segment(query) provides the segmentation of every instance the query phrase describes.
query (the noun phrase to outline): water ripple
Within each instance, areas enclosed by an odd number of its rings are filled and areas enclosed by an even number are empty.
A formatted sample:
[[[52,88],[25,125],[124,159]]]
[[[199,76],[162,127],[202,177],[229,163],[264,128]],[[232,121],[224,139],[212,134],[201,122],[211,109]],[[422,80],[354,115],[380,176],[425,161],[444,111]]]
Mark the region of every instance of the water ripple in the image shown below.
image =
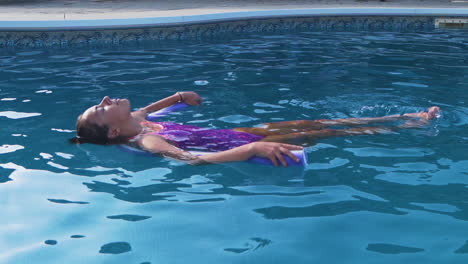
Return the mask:
[[[468,79],[466,31],[403,32],[309,32],[258,34],[201,42],[144,44],[134,47],[24,51],[0,51],[0,135],[5,141],[0,147],[0,201],[5,217],[0,220],[1,245],[0,262],[27,263],[32,259],[39,263],[50,263],[50,250],[54,250],[54,260],[58,263],[74,262],[78,254],[88,263],[165,263],[169,259],[179,263],[194,262],[212,263],[253,262],[306,263],[313,262],[336,263],[347,262],[390,263],[416,255],[423,262],[464,263],[468,247],[466,225],[468,218],[467,171]],[[96,103],[105,95],[130,98],[133,110],[182,90],[195,90],[204,98],[204,104],[167,117],[167,120],[213,128],[225,128],[255,126],[265,122],[308,119],[360,118],[424,111],[433,104],[442,108],[442,117],[419,129],[399,130],[397,134],[321,138],[305,149],[310,161],[306,168],[276,168],[247,163],[216,164],[204,166],[190,166],[158,156],[146,157],[131,155],[113,147],[68,144],[68,140],[75,131],[75,120],[82,110]],[[396,126],[402,123],[370,123],[363,126]],[[55,247],[45,246],[46,239],[58,241]]]

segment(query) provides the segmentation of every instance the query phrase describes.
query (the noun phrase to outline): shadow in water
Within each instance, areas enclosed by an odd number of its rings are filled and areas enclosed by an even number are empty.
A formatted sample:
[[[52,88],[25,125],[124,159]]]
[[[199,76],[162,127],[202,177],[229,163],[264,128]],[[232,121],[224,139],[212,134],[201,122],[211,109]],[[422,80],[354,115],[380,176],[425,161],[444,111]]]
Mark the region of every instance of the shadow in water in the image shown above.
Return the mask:
[[[345,201],[334,203],[326,203],[305,207],[290,207],[276,206],[265,208],[255,209],[254,211],[261,214],[268,219],[281,219],[301,217],[311,217],[334,216],[352,212],[367,211],[398,215],[403,215],[407,213],[396,209],[390,204],[386,202],[380,202],[367,199],[360,197],[354,196],[358,201]]]
[[[398,245],[381,243],[377,243],[373,244],[369,244],[367,248],[366,247],[367,250],[376,252],[384,254],[393,254],[412,253],[416,253],[425,251],[426,250],[420,248],[410,247]]]
[[[140,203],[144,203],[162,200],[172,200],[176,195],[184,192],[195,196],[189,202],[195,202],[210,201],[215,202],[225,200],[218,196],[224,194],[235,196],[260,195],[297,196],[321,193],[318,191],[304,191],[292,193],[271,192],[261,193],[253,193],[246,190],[239,190],[235,187],[246,186],[264,185],[283,186],[302,186],[303,168],[278,168],[253,164],[240,163],[194,166],[186,165],[176,166],[172,166],[171,169],[159,168],[168,172],[167,174],[161,175],[158,169],[147,167],[148,173],[144,173],[140,175],[132,175],[127,169],[106,171],[104,175],[112,175],[112,172],[118,171],[118,175],[110,180],[114,182],[104,182],[96,180],[82,183],[93,192],[100,192],[112,194],[117,199],[130,202]],[[133,186],[134,182],[144,181],[143,186]],[[116,177],[124,177],[125,180],[120,179]],[[154,175],[150,172],[155,169]],[[135,177],[145,177],[145,179],[137,178]],[[203,188],[205,185],[208,190]]]

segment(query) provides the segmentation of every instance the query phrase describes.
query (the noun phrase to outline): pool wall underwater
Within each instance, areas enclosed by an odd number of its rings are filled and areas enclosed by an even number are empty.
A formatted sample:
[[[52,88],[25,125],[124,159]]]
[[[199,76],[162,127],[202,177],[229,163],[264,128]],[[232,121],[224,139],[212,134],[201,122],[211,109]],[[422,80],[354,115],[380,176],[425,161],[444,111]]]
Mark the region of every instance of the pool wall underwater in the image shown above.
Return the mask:
[[[252,11],[184,16],[117,19],[75,20],[25,21],[0,21],[0,48],[17,47],[59,47],[113,44],[121,44],[144,41],[189,40],[209,38],[220,38],[238,33],[306,31],[420,31],[433,30],[439,26],[438,20],[454,22],[448,25],[454,25],[459,28],[467,28],[468,9],[460,8],[418,8],[314,8],[316,9]]]

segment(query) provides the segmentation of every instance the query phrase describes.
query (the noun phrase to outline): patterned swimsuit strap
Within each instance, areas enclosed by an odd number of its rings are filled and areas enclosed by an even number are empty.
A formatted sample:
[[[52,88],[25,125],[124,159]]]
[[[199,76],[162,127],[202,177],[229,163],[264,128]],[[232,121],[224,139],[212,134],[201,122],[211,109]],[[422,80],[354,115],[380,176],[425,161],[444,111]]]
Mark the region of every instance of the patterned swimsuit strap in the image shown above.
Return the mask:
[[[139,123],[142,127],[142,130],[136,135],[128,139],[129,142],[135,142],[139,140],[143,136],[150,133],[156,133],[162,130],[163,130],[164,127],[161,125],[155,122],[147,121],[143,121]]]

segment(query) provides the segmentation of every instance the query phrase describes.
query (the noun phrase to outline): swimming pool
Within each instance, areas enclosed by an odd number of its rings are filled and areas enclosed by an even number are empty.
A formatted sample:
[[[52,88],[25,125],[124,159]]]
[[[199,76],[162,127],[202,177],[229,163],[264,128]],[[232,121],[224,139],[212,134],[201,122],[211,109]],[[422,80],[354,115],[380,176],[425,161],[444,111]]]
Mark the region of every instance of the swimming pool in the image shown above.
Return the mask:
[[[0,221],[0,263],[106,263],[382,263],[428,262],[433,263],[465,263],[468,254],[467,157],[468,113],[466,89],[468,85],[468,47],[465,31],[429,31],[425,32],[300,32],[292,34],[252,34],[241,39],[198,41],[101,49],[0,51],[0,138],[0,202],[2,210]],[[180,90],[195,90],[206,99],[203,106],[172,115],[167,119],[214,128],[230,128],[280,120],[362,117],[420,111],[433,104],[442,107],[443,115],[426,129],[402,131],[398,134],[325,139],[306,149],[310,162],[305,170],[278,168],[242,163],[201,166],[190,166],[157,157],[132,156],[113,147],[68,145],[67,139],[73,136],[74,120],[83,109],[97,102],[104,95],[130,98],[135,108]]]

